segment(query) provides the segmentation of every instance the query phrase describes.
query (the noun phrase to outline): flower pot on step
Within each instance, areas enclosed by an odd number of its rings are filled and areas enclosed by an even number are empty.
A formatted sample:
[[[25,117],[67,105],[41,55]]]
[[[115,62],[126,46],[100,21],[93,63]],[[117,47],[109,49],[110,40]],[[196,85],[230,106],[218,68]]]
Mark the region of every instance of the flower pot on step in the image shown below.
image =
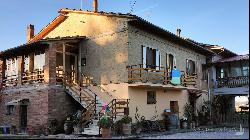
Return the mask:
[[[130,123],[128,124],[124,124],[126,123],[122,124],[122,130],[124,135],[131,135],[131,124]]]
[[[111,138],[111,128],[101,128],[102,138]]]

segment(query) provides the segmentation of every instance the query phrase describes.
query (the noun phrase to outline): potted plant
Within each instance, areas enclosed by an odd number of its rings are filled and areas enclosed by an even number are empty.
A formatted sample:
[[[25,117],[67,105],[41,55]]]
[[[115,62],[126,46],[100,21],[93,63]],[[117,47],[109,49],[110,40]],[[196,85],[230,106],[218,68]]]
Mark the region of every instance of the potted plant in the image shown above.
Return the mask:
[[[193,108],[190,104],[186,104],[184,107],[184,115],[187,119],[187,124],[188,128],[191,128],[192,130],[193,126],[193,121],[194,115]]]
[[[181,128],[183,129],[187,129],[187,119],[188,118],[184,117],[180,120]]]
[[[138,112],[139,110],[137,106],[136,108],[135,118],[136,122],[135,127],[136,131],[135,129],[136,134],[140,134],[142,130],[142,126],[143,128],[141,120],[141,116]]]
[[[126,115],[121,119],[122,125],[122,130],[124,135],[131,135],[131,126],[132,118],[127,115]]]
[[[114,122],[110,119],[112,118],[107,117],[106,113],[104,116],[103,115],[99,121],[98,120],[98,125],[101,129],[102,137],[105,138],[110,138],[111,136],[111,127],[113,123]]]
[[[70,118],[71,117],[68,117],[64,124],[64,130],[66,135],[72,134],[73,128],[72,122]]]
[[[81,125],[80,120],[81,116],[81,112],[79,109],[72,117],[72,122],[73,126],[74,134],[79,134],[81,130]]]

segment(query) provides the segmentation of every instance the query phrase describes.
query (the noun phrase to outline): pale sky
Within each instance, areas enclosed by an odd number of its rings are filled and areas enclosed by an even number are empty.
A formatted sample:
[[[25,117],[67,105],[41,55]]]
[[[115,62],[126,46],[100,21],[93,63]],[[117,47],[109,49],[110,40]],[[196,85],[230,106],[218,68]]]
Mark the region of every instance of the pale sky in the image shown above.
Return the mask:
[[[133,9],[132,15],[133,13],[165,29],[175,33],[177,28],[183,29],[181,35],[202,43],[214,44],[223,46],[228,49],[239,54],[247,54],[249,50],[249,0],[137,0],[134,6],[132,6],[133,0],[99,0],[99,9],[100,11],[128,13]],[[82,0],[82,7],[81,4],[81,0],[1,0],[0,5],[0,29],[1,33],[0,42],[0,51],[26,43],[26,28],[28,24],[35,24],[35,32],[37,33],[58,15],[57,11],[61,8],[68,8],[77,9],[81,8],[91,10],[92,8],[92,0]]]

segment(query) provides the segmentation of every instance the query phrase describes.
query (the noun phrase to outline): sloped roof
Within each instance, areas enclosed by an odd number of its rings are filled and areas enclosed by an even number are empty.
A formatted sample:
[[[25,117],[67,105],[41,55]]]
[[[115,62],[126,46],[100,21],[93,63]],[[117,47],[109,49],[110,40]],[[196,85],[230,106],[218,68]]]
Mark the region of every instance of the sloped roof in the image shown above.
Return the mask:
[[[245,54],[247,55],[238,55],[233,57],[221,59],[213,63],[220,63],[231,62],[236,61],[249,60],[249,54]]]
[[[217,54],[222,56],[226,58],[231,57],[237,56],[237,54],[233,52],[226,48],[219,45],[206,44],[197,42],[191,39],[187,38],[186,40],[190,41],[203,47],[204,48],[206,48],[212,51]],[[214,47],[215,46],[222,47],[223,49],[223,51],[214,50],[210,49]]]
[[[164,29],[149,22],[142,18],[135,15],[130,14],[126,14],[109,12],[102,12],[104,11],[96,12],[85,10],[81,10],[64,8],[57,11],[61,14],[58,16],[51,22],[41,30],[38,34],[34,36],[35,37],[28,42],[29,43],[34,43],[38,41],[43,39],[47,34],[59,25],[67,18],[67,14],[70,13],[86,14],[90,14],[100,16],[109,16],[123,18],[131,19],[132,20],[128,22],[132,25],[146,26],[148,28],[143,28],[145,29],[155,33],[158,35],[159,35],[163,36],[171,41],[181,44],[182,44],[204,55],[209,56],[214,55],[214,52],[208,49],[201,46],[201,45],[185,39],[185,38],[180,37]]]
[[[28,42],[28,43],[32,43],[39,40],[43,38],[51,31],[55,28],[67,18],[68,17],[62,14],[61,14],[58,16],[51,22],[46,26],[36,35],[29,41]]]
[[[5,50],[6,51],[1,51],[0,54],[0,59],[3,58],[17,54],[21,52],[27,52],[31,51],[35,49],[41,49],[45,46],[46,46],[50,45],[48,44],[49,42],[58,41],[75,41],[73,40],[79,41],[87,38],[84,36],[66,36],[68,37],[63,37],[49,38],[41,39],[37,41],[30,43],[23,44],[19,46]]]

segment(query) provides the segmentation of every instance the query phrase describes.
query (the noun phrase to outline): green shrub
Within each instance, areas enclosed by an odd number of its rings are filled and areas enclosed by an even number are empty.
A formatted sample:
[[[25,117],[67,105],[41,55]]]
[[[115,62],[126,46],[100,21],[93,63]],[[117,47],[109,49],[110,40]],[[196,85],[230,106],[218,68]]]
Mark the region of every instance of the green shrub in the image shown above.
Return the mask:
[[[125,115],[121,120],[122,123],[127,124],[131,123],[132,122],[132,118],[127,115]]]
[[[98,122],[98,126],[102,128],[111,128],[111,127],[113,123],[112,119],[108,117],[105,115],[102,117],[101,118]]]

